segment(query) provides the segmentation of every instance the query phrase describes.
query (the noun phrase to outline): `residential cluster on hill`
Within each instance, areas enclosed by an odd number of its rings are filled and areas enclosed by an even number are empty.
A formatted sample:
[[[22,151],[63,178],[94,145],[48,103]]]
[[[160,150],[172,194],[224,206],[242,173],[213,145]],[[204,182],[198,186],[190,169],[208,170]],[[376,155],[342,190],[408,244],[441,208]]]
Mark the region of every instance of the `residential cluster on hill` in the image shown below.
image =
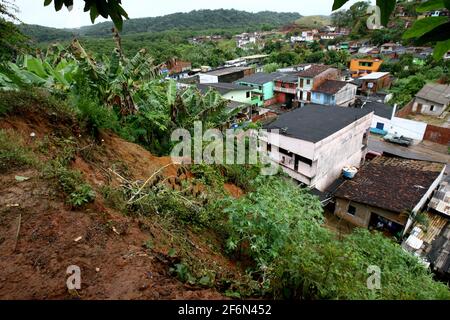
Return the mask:
[[[275,72],[267,73],[261,70],[267,55],[243,57],[217,69],[206,68],[169,74],[167,75],[178,80],[178,88],[195,86],[202,92],[216,89],[229,103],[229,109],[240,110],[230,127],[236,128],[244,127],[249,123],[261,123],[268,132],[260,135],[260,140],[272,161],[280,165],[282,170],[301,185],[309,186],[338,221],[345,221],[348,225],[382,231],[387,235],[404,241],[404,248],[416,254],[425,240],[420,240],[419,230],[425,230],[418,217],[424,214],[441,222],[434,238],[428,238],[428,249],[419,252],[424,261],[442,275],[449,275],[447,248],[450,242],[445,236],[450,228],[450,200],[447,186],[449,178],[447,164],[449,159],[446,148],[450,142],[450,131],[448,119],[442,126],[432,125],[413,117],[424,116],[447,119],[450,102],[450,86],[431,82],[424,86],[406,108],[401,109],[389,103],[390,96],[387,91],[395,77],[390,72],[379,72],[384,60],[369,55],[364,58],[354,57],[344,71],[325,64],[308,63],[281,68]],[[441,151],[434,153],[425,152],[424,147]],[[384,44],[380,50],[387,50],[391,44]]]

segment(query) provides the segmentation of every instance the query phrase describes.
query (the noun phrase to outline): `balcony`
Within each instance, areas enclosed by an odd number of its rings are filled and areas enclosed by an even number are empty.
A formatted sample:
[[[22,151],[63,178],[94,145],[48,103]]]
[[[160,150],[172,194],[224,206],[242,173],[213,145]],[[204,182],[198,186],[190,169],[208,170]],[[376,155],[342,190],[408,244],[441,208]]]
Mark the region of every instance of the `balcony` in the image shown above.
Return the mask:
[[[296,88],[286,88],[280,87],[276,87],[275,86],[274,91],[279,92],[291,94],[296,94],[297,90]]]

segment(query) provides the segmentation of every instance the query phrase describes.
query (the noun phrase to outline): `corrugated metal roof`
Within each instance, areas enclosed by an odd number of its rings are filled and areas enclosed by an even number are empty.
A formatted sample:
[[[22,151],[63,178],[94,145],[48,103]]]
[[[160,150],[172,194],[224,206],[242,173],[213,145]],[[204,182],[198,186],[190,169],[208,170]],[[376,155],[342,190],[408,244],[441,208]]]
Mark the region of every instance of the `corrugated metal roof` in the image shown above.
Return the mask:
[[[450,185],[448,181],[443,181],[445,182],[442,182],[439,188],[434,194],[432,199],[429,204],[429,207],[433,209],[450,217]]]
[[[440,104],[447,105],[450,101],[450,85],[445,85],[433,83],[429,83],[424,86],[416,95],[416,97],[427,100],[432,102],[436,102]]]

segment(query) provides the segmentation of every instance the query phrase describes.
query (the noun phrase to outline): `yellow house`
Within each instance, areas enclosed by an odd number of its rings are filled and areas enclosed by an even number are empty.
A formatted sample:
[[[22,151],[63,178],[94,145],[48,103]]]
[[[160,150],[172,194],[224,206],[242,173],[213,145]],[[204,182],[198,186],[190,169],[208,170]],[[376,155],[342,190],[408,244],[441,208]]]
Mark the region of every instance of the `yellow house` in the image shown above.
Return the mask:
[[[373,72],[378,72],[383,62],[383,60],[379,59],[373,59],[367,58],[369,59],[352,59],[350,63],[350,69],[353,78],[358,78],[365,75],[369,74]]]

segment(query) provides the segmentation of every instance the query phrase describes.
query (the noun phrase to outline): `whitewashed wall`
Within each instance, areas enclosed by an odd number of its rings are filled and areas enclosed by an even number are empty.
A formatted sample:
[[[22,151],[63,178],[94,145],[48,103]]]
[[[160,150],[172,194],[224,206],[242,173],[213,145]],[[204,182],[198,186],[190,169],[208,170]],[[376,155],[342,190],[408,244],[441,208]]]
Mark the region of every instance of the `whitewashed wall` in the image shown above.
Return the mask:
[[[391,121],[391,126],[387,131],[392,134],[395,134],[407,137],[415,140],[422,141],[427,127],[426,123],[395,117]]]

